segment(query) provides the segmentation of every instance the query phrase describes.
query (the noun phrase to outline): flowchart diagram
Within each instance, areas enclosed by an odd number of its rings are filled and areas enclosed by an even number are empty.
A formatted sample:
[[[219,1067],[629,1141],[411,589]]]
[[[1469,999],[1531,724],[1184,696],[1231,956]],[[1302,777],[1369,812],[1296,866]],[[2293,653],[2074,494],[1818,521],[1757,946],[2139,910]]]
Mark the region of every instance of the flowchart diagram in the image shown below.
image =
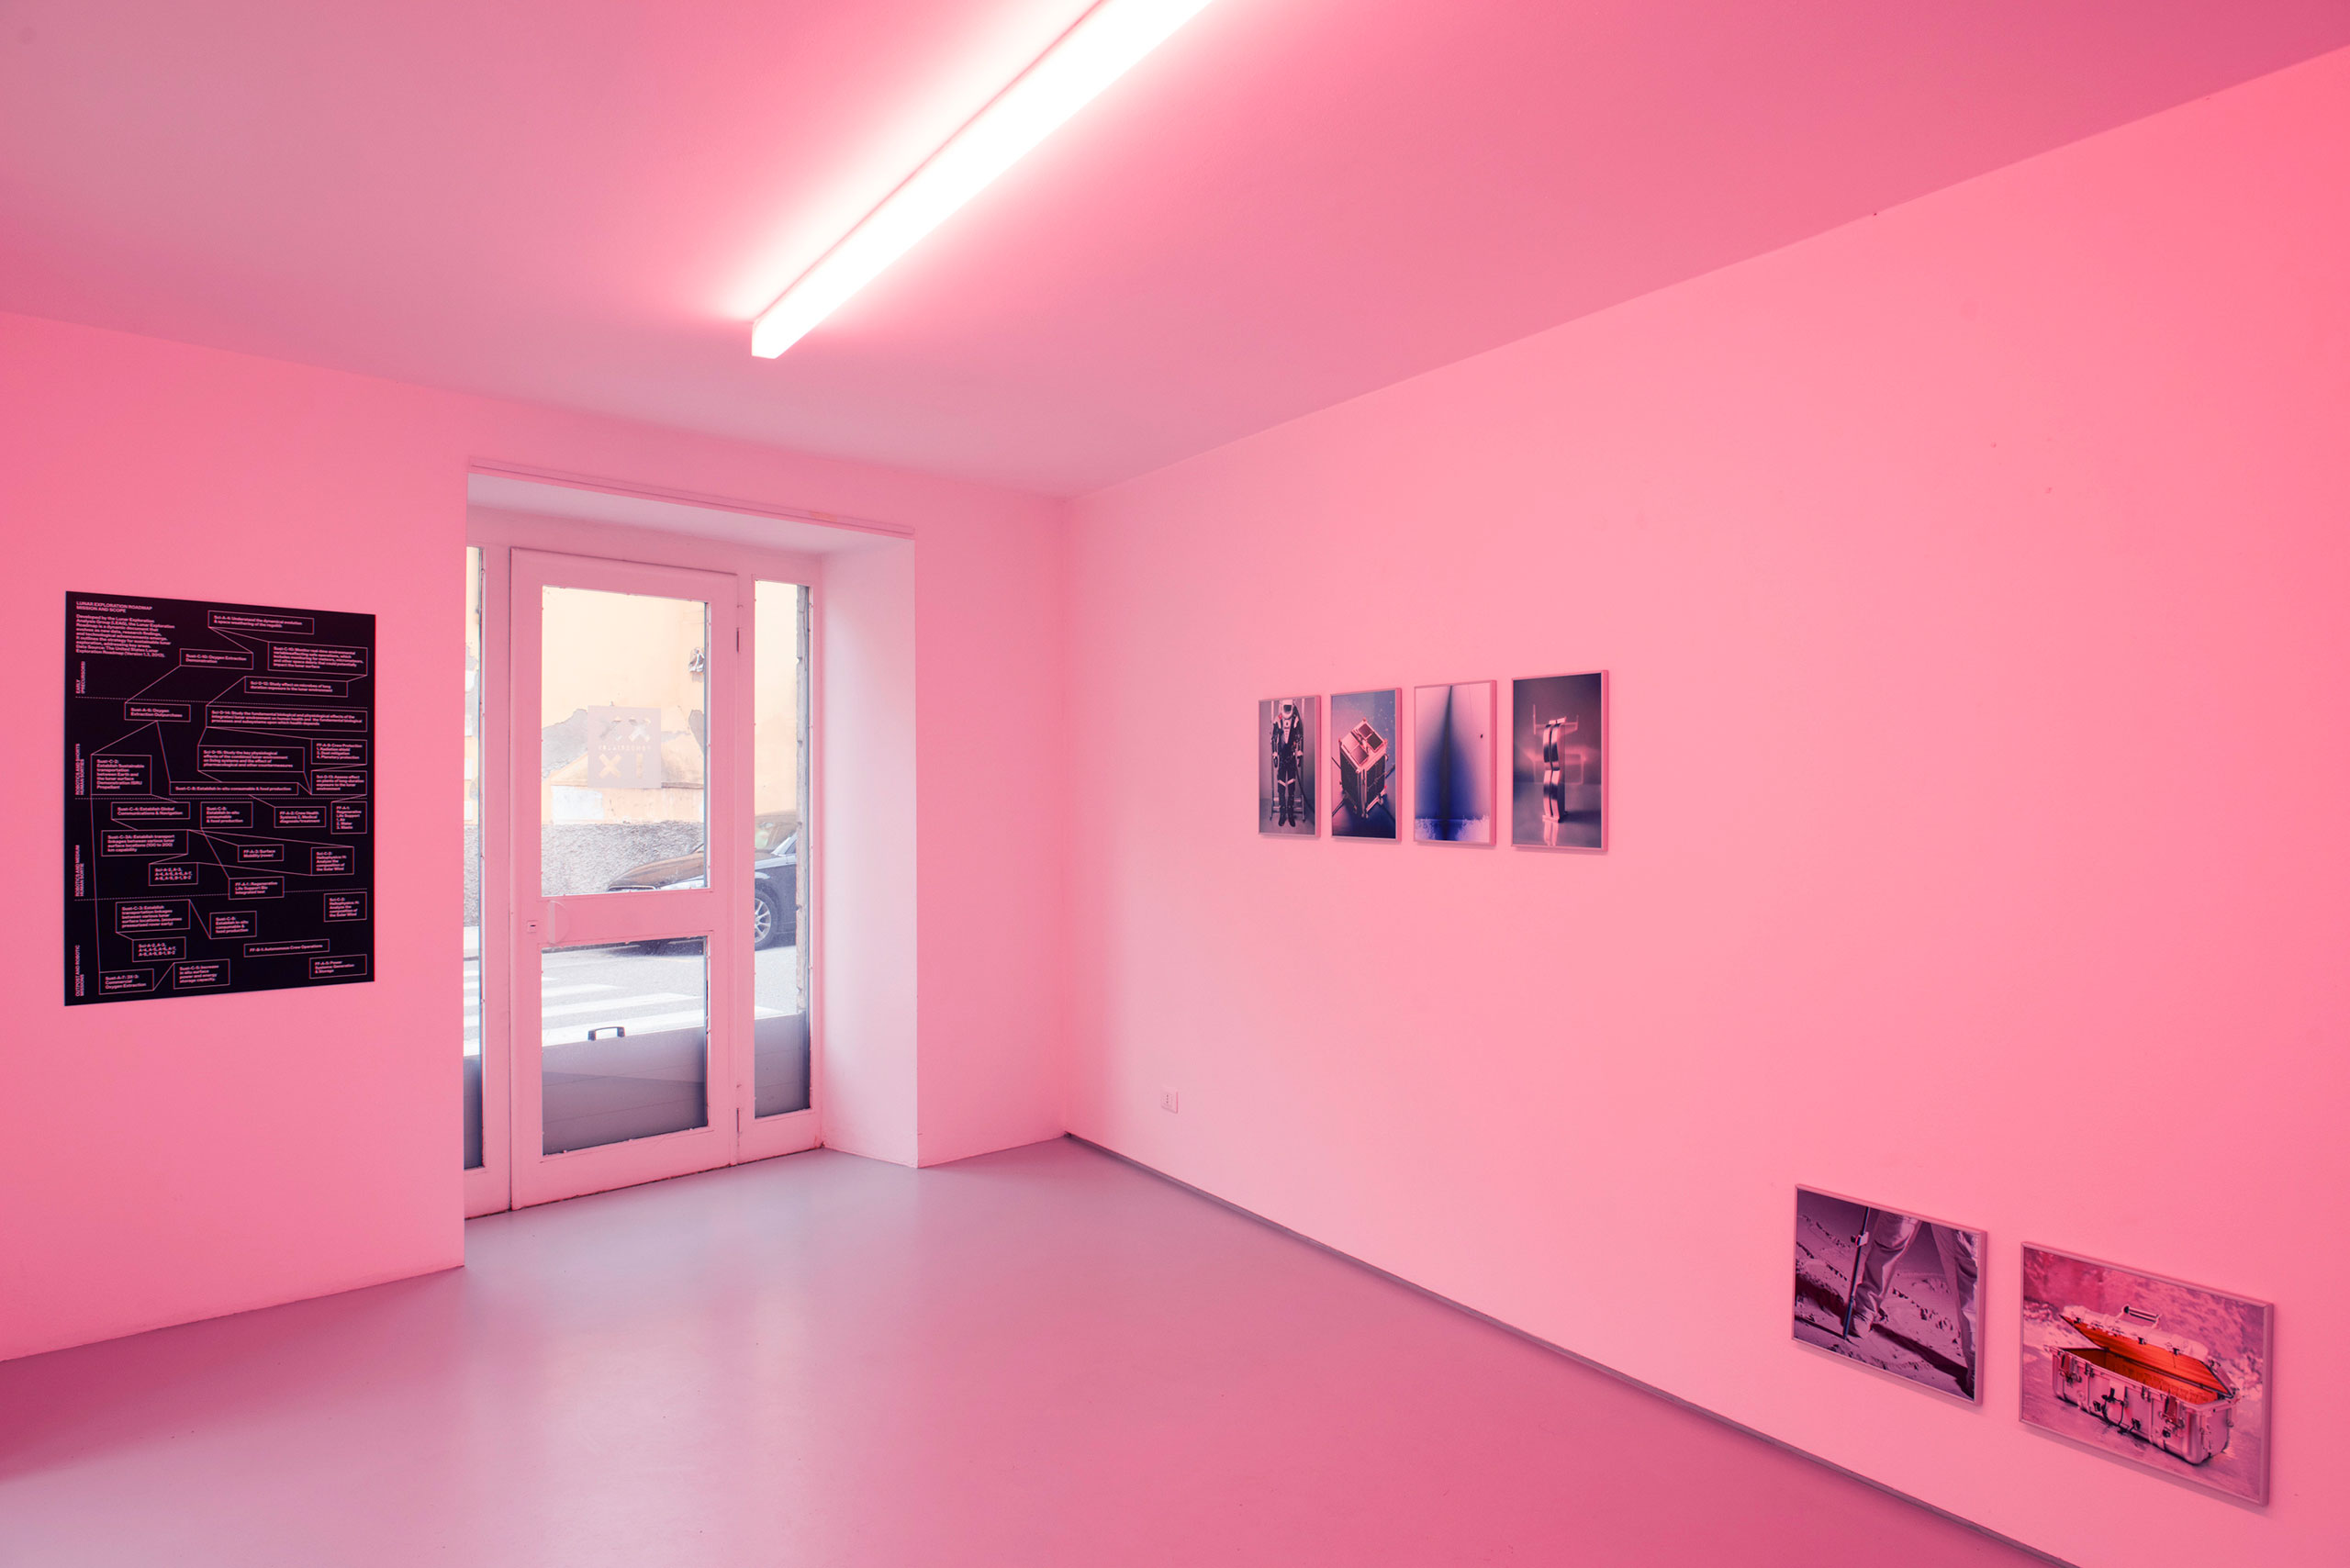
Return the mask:
[[[373,615],[70,592],[66,599],[65,1001],[69,1005],[180,995],[362,982],[372,979],[375,619]]]

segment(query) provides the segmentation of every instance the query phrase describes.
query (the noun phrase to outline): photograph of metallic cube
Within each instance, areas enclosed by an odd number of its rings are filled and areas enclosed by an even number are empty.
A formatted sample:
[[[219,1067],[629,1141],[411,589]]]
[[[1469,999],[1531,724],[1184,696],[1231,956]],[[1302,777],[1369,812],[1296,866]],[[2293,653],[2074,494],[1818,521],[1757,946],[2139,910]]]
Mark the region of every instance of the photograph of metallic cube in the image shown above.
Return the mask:
[[[1259,788],[1259,830],[1260,834],[1286,836],[1317,836],[1319,830],[1315,801],[1320,751],[1318,695],[1268,699],[1259,703],[1258,745]]]
[[[1399,835],[1395,770],[1399,751],[1396,727],[1400,693],[1398,688],[1334,694],[1330,700],[1330,721],[1335,745],[1332,757],[1334,783],[1329,811],[1332,837],[1394,841]]]
[[[1513,680],[1512,722],[1511,843],[1523,848],[1599,849],[1606,847],[1605,799],[1605,671]]]
[[[2162,1475],[2259,1505],[2267,1502],[2268,1397],[2274,1310],[2269,1304],[2028,1244],[2022,1249],[2020,1418],[2028,1425]]]
[[[1796,1192],[1793,1333],[1797,1341],[1875,1369],[1935,1393],[1980,1403],[1983,1232],[1799,1186]]]
[[[1414,837],[1421,842],[1490,845],[1494,843],[1494,727],[1496,681],[1416,687],[1414,696]]]

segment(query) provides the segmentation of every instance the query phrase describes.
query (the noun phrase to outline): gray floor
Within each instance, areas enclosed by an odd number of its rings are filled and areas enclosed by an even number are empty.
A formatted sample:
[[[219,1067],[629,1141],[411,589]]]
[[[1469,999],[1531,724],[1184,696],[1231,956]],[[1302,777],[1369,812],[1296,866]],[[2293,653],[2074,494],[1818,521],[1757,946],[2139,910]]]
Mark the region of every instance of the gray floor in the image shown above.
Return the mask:
[[[473,1221],[466,1270],[0,1365],[0,1563],[15,1568],[782,1565],[1340,1565],[1551,1564],[2004,1565],[2042,1561],[1606,1376],[1066,1139],[922,1172],[822,1151]]]

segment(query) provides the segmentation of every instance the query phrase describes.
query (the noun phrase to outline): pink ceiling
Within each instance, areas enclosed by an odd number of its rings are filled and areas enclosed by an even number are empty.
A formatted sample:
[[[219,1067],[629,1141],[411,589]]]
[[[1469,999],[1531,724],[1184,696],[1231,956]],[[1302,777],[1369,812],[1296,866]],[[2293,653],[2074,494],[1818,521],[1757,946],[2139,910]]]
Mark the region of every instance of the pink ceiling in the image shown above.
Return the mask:
[[[0,0],[0,308],[1064,493],[1080,492],[2350,41],[2348,0],[1223,0],[812,337],[776,363],[748,356],[747,317],[1084,7],[1081,0]]]

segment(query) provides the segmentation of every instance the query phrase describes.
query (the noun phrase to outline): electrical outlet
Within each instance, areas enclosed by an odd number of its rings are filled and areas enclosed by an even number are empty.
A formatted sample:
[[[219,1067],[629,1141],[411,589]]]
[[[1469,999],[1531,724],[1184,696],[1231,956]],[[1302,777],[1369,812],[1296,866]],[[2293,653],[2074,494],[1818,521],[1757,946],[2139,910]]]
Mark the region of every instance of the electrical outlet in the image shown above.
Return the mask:
[[[1161,1109],[1171,1114],[1181,1114],[1181,1098],[1179,1092],[1173,1089],[1162,1088],[1158,1092],[1158,1103]]]

